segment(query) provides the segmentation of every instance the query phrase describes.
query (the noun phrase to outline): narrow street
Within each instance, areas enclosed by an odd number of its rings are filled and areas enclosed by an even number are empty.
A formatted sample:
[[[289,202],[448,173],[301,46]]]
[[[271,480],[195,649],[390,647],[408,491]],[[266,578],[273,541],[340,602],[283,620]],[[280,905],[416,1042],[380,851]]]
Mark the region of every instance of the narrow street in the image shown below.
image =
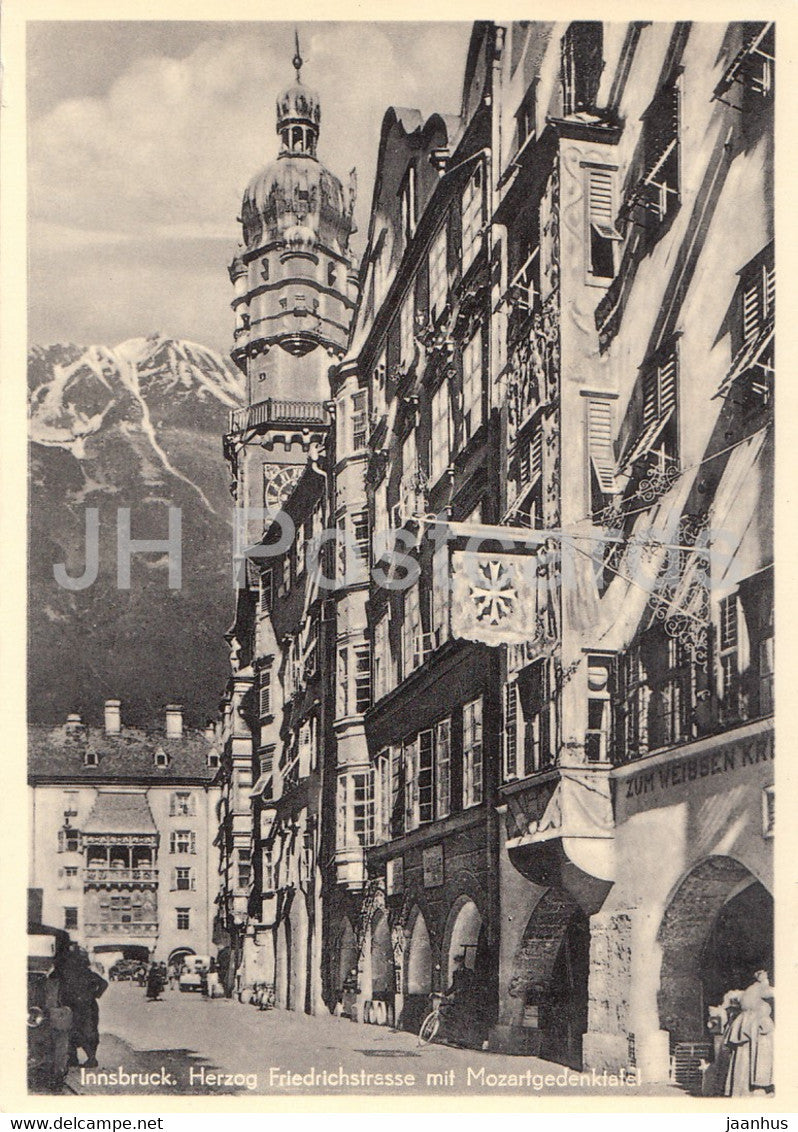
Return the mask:
[[[642,1089],[625,1084],[607,1085],[580,1082],[574,1071],[540,1059],[453,1048],[438,1044],[420,1048],[415,1035],[382,1027],[360,1025],[328,1015],[313,1017],[286,1011],[261,1011],[228,999],[210,1000],[168,989],[160,1001],[149,1003],[140,987],[127,983],[113,983],[101,1000],[99,1068],[93,1071],[70,1070],[68,1090],[80,1094],[283,1094],[486,1094],[502,1096],[602,1093],[619,1096],[666,1092],[668,1087]]]

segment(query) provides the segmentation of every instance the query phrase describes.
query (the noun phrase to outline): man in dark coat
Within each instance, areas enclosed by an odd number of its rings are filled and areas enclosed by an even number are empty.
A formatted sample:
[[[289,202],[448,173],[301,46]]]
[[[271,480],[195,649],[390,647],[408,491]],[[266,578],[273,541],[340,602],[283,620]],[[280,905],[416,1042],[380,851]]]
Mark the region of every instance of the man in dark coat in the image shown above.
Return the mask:
[[[465,965],[465,955],[462,953],[455,956],[451,986],[445,993],[453,1004],[453,1008],[451,1017],[460,1040],[467,1043],[471,1035],[472,1017],[476,984],[476,977],[473,971]]]
[[[97,1000],[104,992],[108,983],[90,968],[87,952],[74,946],[64,961],[63,972],[62,995],[64,1003],[72,1009],[72,1025],[70,1035],[70,1064],[79,1065],[77,1050],[82,1047],[86,1055],[85,1068],[97,1067],[96,1053],[99,1042],[99,1008]]]

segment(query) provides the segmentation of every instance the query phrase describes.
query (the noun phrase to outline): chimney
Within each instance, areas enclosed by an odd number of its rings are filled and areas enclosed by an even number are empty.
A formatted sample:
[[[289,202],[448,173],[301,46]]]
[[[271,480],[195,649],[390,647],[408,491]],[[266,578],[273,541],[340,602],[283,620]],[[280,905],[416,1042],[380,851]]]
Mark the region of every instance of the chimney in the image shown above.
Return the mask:
[[[74,735],[79,734],[82,730],[82,719],[80,713],[71,713],[67,715],[66,726],[66,731],[68,735]]]
[[[105,701],[104,710],[104,725],[106,735],[118,735],[121,731],[121,702],[117,699],[110,699]]]
[[[205,736],[209,741],[213,741],[215,737],[215,725],[213,721],[209,721],[206,725],[205,730]]]
[[[181,739],[183,735],[183,728],[182,705],[176,704],[170,704],[166,706],[166,735],[167,739]]]

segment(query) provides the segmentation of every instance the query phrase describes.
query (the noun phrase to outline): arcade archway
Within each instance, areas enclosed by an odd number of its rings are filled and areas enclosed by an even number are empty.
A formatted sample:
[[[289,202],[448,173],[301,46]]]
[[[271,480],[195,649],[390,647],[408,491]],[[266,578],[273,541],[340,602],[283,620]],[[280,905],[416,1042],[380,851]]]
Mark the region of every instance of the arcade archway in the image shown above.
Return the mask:
[[[348,976],[354,971],[356,973],[358,962],[358,951],[356,937],[350,920],[346,918],[339,937],[338,946],[337,962],[335,968],[336,990],[339,994]]]
[[[513,975],[507,993],[519,1003],[514,1024],[520,1046],[532,1054],[576,1068],[582,1068],[582,1039],[588,1024],[588,991],[590,935],[588,918],[570,896],[558,889],[552,888],[545,892],[529,918],[515,958]]]
[[[448,941],[446,949],[446,973],[447,986],[451,983],[455,967],[455,957],[462,955],[464,959],[464,965],[474,971],[478,971],[480,954],[480,938],[483,926],[482,916],[473,900],[462,896],[455,904],[450,913],[446,936]]]
[[[428,995],[432,989],[432,954],[429,934],[423,914],[419,912],[415,918],[410,936],[405,962],[406,976],[406,994],[411,995]]]
[[[662,956],[658,1002],[661,1028],[670,1034],[672,1050],[678,1042],[707,1041],[707,1007],[720,1003],[726,991],[748,987],[757,968],[765,968],[773,977],[773,897],[743,864],[729,857],[713,856],[700,863],[679,884],[665,912],[657,937],[662,949]]]
[[[387,1001],[395,992],[395,977],[393,951],[390,928],[386,914],[379,909],[375,914],[371,924],[371,945],[370,950],[371,972],[371,999]]]

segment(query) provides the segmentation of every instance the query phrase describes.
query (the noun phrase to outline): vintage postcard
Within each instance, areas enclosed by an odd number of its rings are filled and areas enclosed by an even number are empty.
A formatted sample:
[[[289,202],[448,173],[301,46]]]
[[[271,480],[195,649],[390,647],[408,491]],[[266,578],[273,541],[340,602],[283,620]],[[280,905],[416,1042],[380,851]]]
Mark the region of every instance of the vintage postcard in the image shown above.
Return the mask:
[[[27,727],[20,725],[17,884],[26,879],[27,1028],[15,1036],[28,1097],[86,1106],[98,1098],[336,1098],[611,1102],[782,1112],[795,1083],[781,1077],[791,1013],[775,1004],[796,955],[776,955],[773,921],[793,908],[774,899],[775,797],[774,754],[775,110],[782,42],[779,13],[701,13],[563,10],[540,20],[442,9],[440,21],[235,18],[212,4],[164,6],[157,18],[70,4],[11,12],[5,92],[21,160],[11,254],[27,255],[26,336],[15,347],[27,370]]]

